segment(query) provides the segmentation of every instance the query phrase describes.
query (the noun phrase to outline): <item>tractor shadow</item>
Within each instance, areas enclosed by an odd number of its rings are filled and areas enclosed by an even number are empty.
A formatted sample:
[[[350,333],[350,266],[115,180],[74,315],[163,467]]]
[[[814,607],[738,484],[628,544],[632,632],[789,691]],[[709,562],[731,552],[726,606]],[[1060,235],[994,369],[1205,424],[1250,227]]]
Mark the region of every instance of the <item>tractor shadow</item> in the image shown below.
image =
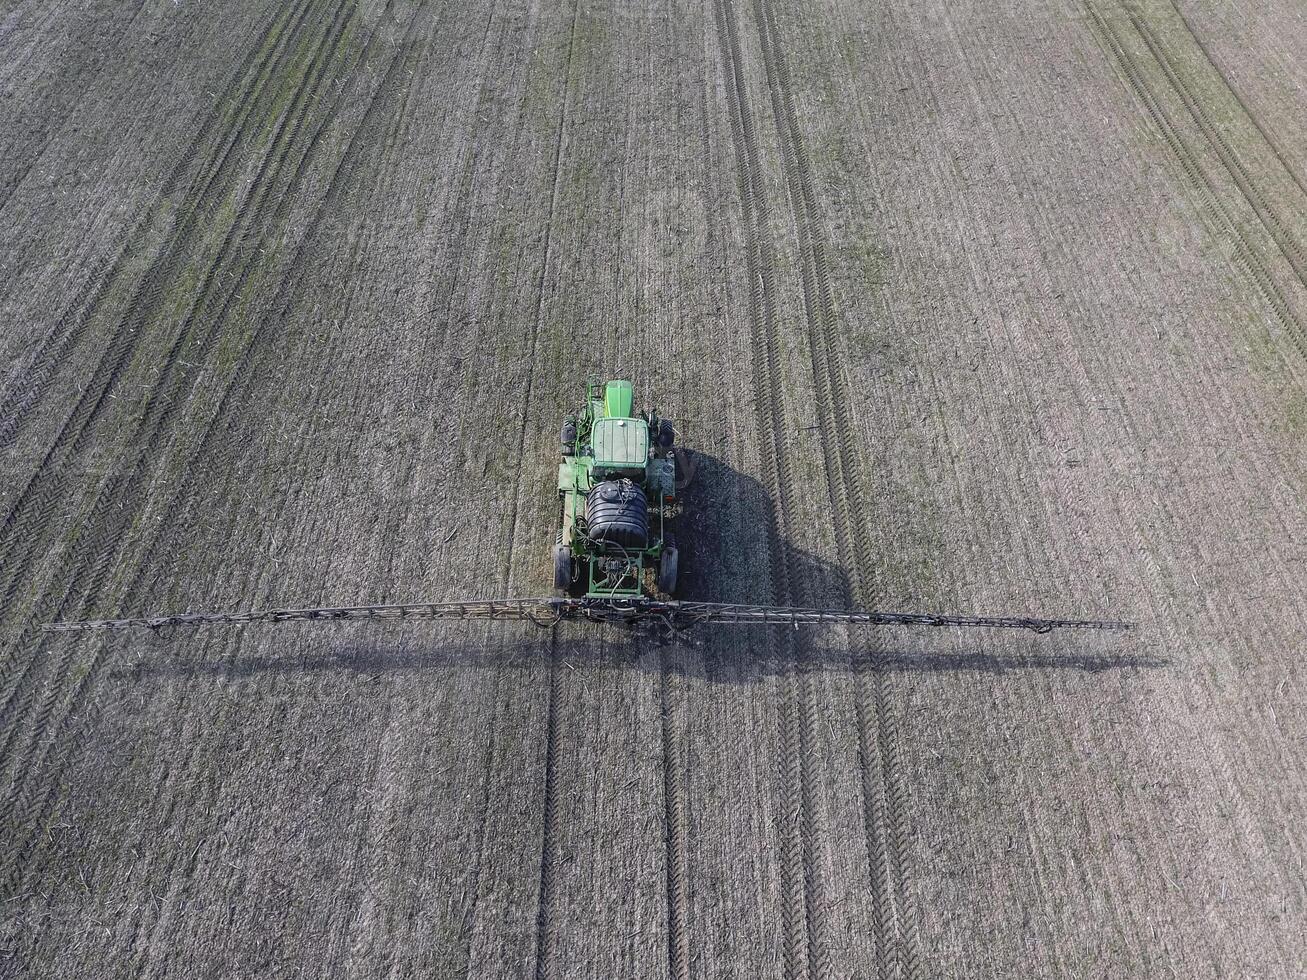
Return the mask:
[[[402,627],[406,637],[377,644],[360,638],[361,624],[286,624],[276,628],[292,635],[287,647],[304,652],[282,656],[242,656],[220,663],[146,655],[118,672],[119,676],[194,674],[239,677],[269,672],[319,671],[372,675],[387,671],[477,668],[538,670],[553,658],[572,667],[589,666],[677,673],[721,683],[745,683],[793,672],[983,673],[999,674],[1017,670],[1073,670],[1087,673],[1168,666],[1170,661],[1120,650],[1128,634],[1090,636],[1060,633],[1037,637],[1022,631],[984,649],[995,631],[976,631],[976,643],[959,653],[955,630],[921,630],[907,643],[901,629],[850,626],[848,645],[830,643],[831,630],[819,627],[701,626],[681,637],[581,622],[560,623],[550,644],[547,630],[524,636],[509,624],[493,626],[475,642],[462,638],[443,642],[437,637],[449,627],[438,623]],[[761,483],[710,454],[694,450],[692,482],[683,490],[674,532],[681,555],[680,597],[710,602],[815,605],[840,609],[851,605],[849,575],[839,566],[794,545],[777,532],[771,497]],[[158,641],[147,641],[139,651],[146,654]],[[944,633],[934,645],[928,633]],[[947,647],[949,652],[932,652],[929,646]],[[457,624],[464,637],[470,624]],[[169,646],[186,635],[176,632]],[[501,630],[513,638],[494,636]]]
[[[786,673],[798,667],[804,670],[871,670],[893,672],[976,672],[994,674],[1017,670],[1071,669],[1091,673],[1130,667],[1157,668],[1170,665],[1166,659],[1119,651],[1123,634],[1101,634],[1092,639],[1062,632],[1040,637],[1018,630],[1022,642],[1003,641],[1004,653],[983,650],[984,632],[978,633],[974,652],[957,652],[957,645],[940,636],[951,652],[923,652],[930,643],[929,631],[956,635],[957,630],[921,629],[912,643],[904,642],[902,629],[850,626],[848,647],[822,644],[824,630],[749,626],[706,626],[685,638],[686,646],[699,649],[708,676],[724,679]],[[684,493],[683,525],[689,528],[678,540],[683,556],[682,598],[729,603],[760,602],[842,608],[854,606],[850,578],[845,568],[803,549],[778,531],[772,497],[762,483],[710,454],[694,450],[695,478]],[[819,521],[827,507],[817,506]]]

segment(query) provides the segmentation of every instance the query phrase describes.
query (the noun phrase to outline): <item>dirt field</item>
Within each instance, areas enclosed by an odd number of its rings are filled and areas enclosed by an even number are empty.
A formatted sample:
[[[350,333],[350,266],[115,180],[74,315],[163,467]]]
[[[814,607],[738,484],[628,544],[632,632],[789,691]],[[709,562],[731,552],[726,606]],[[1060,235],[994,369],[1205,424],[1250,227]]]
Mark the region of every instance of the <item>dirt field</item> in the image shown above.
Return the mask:
[[[0,0],[0,975],[15,977],[1199,977],[1300,977],[1307,974],[1307,674],[1307,509],[1307,14],[1289,0],[1242,6],[1208,0],[862,3],[840,0],[497,3]],[[34,629],[48,620],[160,611],[547,594],[557,426],[587,372],[630,377],[702,460],[681,533],[686,594],[703,599],[1137,619],[1126,638],[971,631],[721,629],[667,644],[612,628],[505,624],[304,625],[56,640]]]

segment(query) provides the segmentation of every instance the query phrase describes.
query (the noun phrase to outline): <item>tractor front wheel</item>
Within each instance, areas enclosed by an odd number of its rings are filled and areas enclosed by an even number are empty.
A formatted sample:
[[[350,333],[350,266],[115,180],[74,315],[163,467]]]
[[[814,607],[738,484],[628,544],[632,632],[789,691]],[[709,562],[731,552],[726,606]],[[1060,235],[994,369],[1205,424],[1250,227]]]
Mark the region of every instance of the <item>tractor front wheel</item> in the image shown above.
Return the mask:
[[[570,549],[566,545],[555,545],[553,550],[554,564],[554,588],[561,591],[568,591],[572,587],[573,577],[573,560]]]
[[[669,543],[663,547],[660,559],[657,578],[657,584],[658,590],[666,595],[671,596],[675,594],[678,574],[678,553],[676,547]]]

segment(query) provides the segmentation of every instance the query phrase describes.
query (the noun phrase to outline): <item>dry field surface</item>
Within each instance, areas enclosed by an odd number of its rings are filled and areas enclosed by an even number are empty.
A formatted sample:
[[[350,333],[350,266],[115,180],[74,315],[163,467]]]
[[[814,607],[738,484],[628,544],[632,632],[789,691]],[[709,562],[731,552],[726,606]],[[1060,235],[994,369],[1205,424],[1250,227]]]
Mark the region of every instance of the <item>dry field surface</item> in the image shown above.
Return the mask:
[[[0,0],[0,975],[8,977],[508,977],[553,978],[1301,977],[1307,974],[1307,612],[1307,13],[1291,0],[1239,5],[1214,0],[554,1],[531,4],[441,0]],[[704,599],[1138,619],[1126,637],[945,631],[720,629],[673,643],[577,624],[317,624],[54,640],[36,623],[123,613],[548,593],[557,423],[587,372],[630,376],[701,458],[682,533],[687,594]]]

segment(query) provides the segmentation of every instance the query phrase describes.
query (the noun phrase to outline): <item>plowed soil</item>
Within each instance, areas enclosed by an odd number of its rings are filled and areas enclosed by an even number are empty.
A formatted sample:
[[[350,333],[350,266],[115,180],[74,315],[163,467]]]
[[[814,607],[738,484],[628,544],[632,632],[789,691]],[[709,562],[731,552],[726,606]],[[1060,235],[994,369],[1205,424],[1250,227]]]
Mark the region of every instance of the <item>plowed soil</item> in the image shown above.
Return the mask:
[[[1187,0],[865,3],[837,0],[465,2],[0,0],[0,975],[18,977],[1256,977],[1307,975],[1307,683],[1302,662],[1307,586],[1307,20],[1298,4]],[[557,425],[588,373],[630,377],[701,461],[680,529],[685,594],[699,599],[1138,620],[1127,636],[925,630],[723,628],[672,641],[585,624],[312,624],[55,639],[39,623],[119,614],[548,593]]]

